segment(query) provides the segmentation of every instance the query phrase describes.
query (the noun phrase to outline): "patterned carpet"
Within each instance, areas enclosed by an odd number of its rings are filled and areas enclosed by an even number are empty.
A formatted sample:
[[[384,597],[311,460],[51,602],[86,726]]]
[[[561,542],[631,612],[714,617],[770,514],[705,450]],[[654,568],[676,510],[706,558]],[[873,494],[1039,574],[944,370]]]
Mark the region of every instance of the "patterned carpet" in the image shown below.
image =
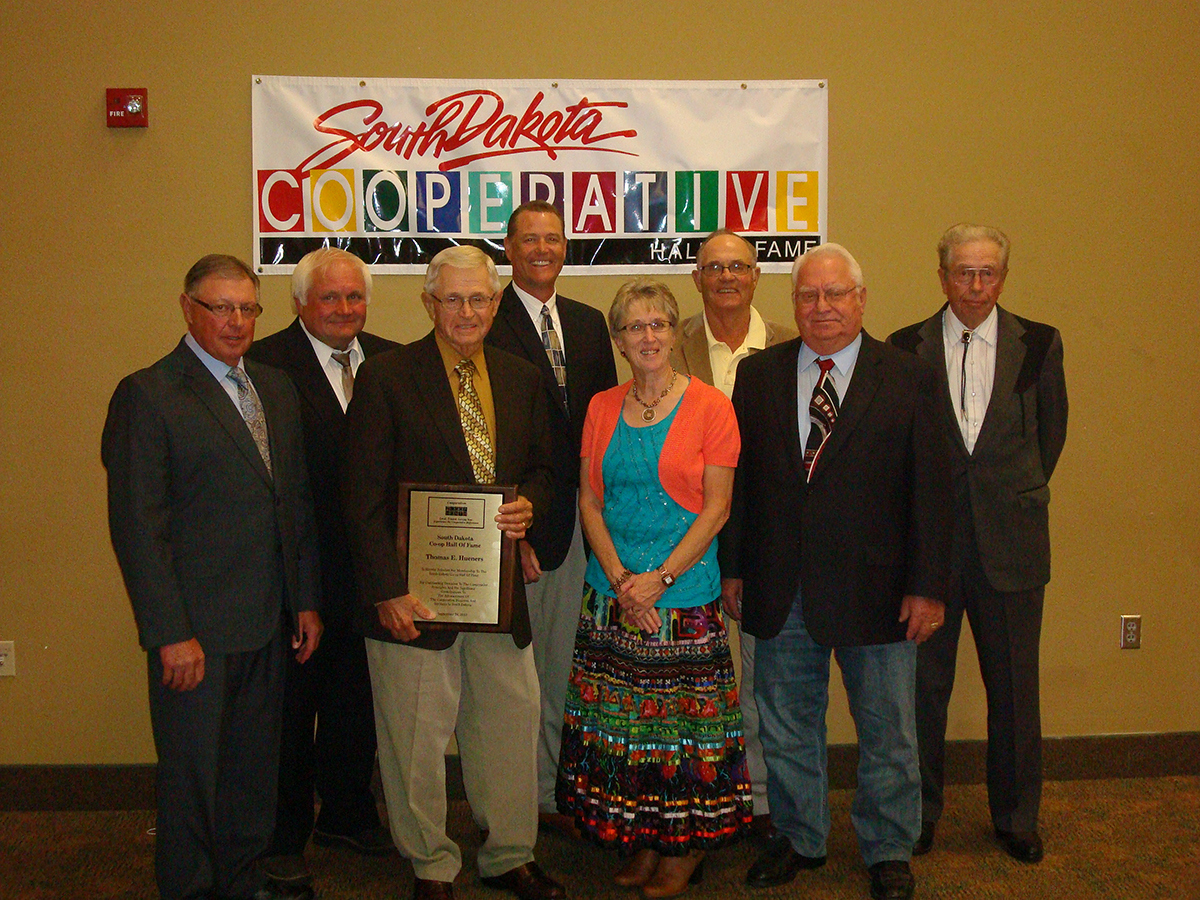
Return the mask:
[[[999,850],[988,828],[985,792],[979,785],[947,787],[947,808],[933,853],[914,861],[918,897],[1023,900],[1090,900],[1094,898],[1200,900],[1200,777],[1054,782],[1045,785],[1042,815],[1046,859],[1032,867],[1012,861]],[[0,812],[0,900],[45,900],[63,898],[154,898],[152,812],[121,812]],[[800,874],[792,885],[752,892],[742,881],[756,853],[749,842],[721,850],[709,859],[703,883],[689,891],[689,899],[734,898],[838,900],[869,897],[868,882],[857,853],[849,819],[850,791],[833,793],[829,863],[819,871]],[[411,890],[411,868],[401,858],[363,859],[338,851],[310,848],[309,856],[320,898],[408,898]],[[638,895],[612,887],[608,879],[617,866],[615,857],[551,834],[542,834],[536,853],[542,866],[565,882],[574,900],[631,900]],[[472,864],[479,841],[465,803],[453,803],[451,830],[463,846],[466,863],[455,889],[461,900],[501,900],[505,896],[480,885]]]

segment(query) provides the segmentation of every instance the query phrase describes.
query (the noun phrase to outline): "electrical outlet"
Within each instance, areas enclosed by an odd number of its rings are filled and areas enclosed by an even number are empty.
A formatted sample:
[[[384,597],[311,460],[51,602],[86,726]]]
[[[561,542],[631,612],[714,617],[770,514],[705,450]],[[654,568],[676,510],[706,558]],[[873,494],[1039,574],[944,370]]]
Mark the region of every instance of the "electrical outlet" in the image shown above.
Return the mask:
[[[1120,649],[1140,649],[1141,625],[1141,615],[1121,615]]]
[[[15,661],[15,645],[13,641],[0,641],[0,676],[15,676],[16,672]]]

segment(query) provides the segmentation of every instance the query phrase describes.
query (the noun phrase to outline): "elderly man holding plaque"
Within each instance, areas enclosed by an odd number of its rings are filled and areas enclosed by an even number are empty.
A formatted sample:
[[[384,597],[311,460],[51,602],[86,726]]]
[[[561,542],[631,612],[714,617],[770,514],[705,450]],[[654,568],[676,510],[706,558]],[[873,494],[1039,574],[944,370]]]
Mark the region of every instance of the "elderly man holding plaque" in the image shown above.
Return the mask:
[[[537,831],[536,738],[539,720],[538,686],[530,644],[530,625],[514,542],[525,538],[538,545],[537,523],[550,499],[549,438],[540,373],[528,363],[483,343],[498,307],[500,283],[492,260],[474,247],[452,247],[437,254],[427,268],[422,300],[435,328],[422,340],[367,359],[360,368],[347,418],[346,466],[343,481],[347,526],[361,597],[359,626],[365,636],[373,691],[381,773],[393,839],[414,866],[416,900],[453,897],[452,884],[461,867],[461,849],[446,835],[445,752],[453,734],[457,736],[466,793],[476,821],[488,834],[477,859],[484,884],[511,891],[524,900],[550,900],[566,893],[532,861]],[[503,533],[500,590],[511,605],[510,633],[478,630],[437,607],[439,599],[413,591],[415,570],[432,558],[434,576],[463,555],[464,579],[478,578],[479,556],[490,560],[491,553],[435,546],[409,529],[410,483],[437,484],[445,489],[421,500],[422,521],[477,518],[481,500],[495,499],[476,486],[513,486],[516,499],[502,504],[478,532],[481,547],[493,526]]]

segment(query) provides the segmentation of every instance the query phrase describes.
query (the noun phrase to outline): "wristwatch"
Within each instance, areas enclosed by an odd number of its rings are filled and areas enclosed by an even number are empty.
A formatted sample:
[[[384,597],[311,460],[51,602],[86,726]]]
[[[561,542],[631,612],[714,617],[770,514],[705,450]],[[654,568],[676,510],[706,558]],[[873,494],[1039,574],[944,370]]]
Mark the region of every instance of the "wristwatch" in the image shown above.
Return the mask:
[[[676,577],[668,572],[661,565],[657,570],[660,574],[662,583],[668,588],[674,585],[676,581]]]

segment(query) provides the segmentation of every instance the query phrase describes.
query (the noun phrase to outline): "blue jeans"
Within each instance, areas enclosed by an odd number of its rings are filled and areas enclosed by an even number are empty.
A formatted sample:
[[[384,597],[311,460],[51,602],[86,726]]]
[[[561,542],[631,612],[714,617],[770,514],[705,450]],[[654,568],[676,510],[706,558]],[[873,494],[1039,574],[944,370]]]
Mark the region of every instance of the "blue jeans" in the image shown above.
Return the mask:
[[[908,860],[921,828],[921,791],[915,723],[916,643],[906,641],[880,645],[840,647],[833,650],[842,673],[859,743],[858,785],[850,814],[866,865],[888,860]],[[826,748],[826,717],[831,649],[817,644],[806,631],[799,597],[777,637],[757,641],[755,694],[760,714],[760,733],[768,774],[768,796],[773,823],[789,840],[796,851],[806,856],[824,856],[830,824]]]

